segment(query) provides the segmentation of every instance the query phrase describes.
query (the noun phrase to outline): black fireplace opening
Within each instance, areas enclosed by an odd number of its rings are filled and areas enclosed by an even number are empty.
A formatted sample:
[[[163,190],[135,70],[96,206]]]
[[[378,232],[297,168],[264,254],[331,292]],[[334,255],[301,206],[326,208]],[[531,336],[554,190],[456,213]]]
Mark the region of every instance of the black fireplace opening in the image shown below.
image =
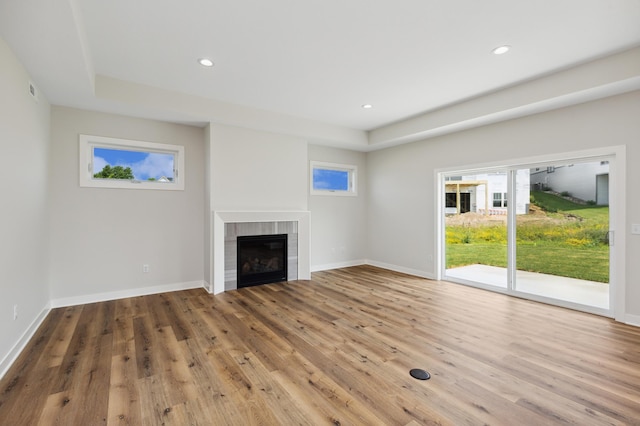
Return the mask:
[[[287,248],[287,234],[278,234],[274,235],[242,236],[237,236],[237,287],[240,288],[262,284],[278,282],[287,280],[287,261],[288,257]]]

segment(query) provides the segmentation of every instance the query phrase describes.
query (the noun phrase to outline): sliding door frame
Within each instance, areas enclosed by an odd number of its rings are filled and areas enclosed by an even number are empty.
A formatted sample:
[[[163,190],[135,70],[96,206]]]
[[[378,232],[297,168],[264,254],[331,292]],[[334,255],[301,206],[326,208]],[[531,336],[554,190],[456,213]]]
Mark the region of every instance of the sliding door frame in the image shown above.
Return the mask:
[[[434,177],[436,200],[436,243],[435,270],[437,280],[445,279],[455,282],[532,300],[605,316],[612,317],[618,321],[624,321],[625,311],[625,268],[626,186],[626,146],[613,146],[594,149],[537,156],[492,163],[479,164],[436,169]],[[609,197],[610,201],[609,218],[611,235],[610,240],[609,310],[597,308],[517,291],[514,286],[516,272],[515,229],[515,210],[510,207],[515,205],[515,174],[515,170],[535,167],[545,163],[570,162],[585,162],[591,161],[610,160],[609,179]],[[458,280],[446,276],[445,254],[446,244],[445,238],[444,189],[445,176],[484,173],[493,171],[508,172],[508,200],[509,210],[507,222],[508,248],[508,271],[507,288],[503,289],[464,280]]]

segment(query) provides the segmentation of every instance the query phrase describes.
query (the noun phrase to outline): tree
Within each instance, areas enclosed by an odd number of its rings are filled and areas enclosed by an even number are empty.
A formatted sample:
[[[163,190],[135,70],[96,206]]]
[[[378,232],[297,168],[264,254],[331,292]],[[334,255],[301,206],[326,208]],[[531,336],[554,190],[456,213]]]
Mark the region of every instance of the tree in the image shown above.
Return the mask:
[[[103,169],[99,172],[94,174],[94,178],[111,179],[124,179],[129,180],[134,179],[133,173],[130,167],[123,168],[122,166],[116,166],[112,167],[109,165],[105,165]]]

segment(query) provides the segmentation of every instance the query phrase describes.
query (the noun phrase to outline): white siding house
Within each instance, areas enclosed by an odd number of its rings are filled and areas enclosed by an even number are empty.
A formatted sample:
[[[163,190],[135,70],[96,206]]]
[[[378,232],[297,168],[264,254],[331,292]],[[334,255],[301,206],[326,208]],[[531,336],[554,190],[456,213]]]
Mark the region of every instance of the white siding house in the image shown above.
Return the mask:
[[[492,215],[506,215],[508,204],[508,184],[506,171],[493,173],[459,176],[449,177],[445,183],[445,214],[459,214],[469,212]],[[529,209],[530,185],[529,170],[517,170],[516,179],[516,191],[515,198],[516,214],[527,214]]]
[[[536,168],[531,170],[531,182],[532,188],[542,190],[552,190],[559,193],[569,193],[570,196],[586,201],[593,201],[600,205],[608,205],[609,201],[608,181],[609,179],[609,161],[597,161],[593,162],[561,165],[542,168]]]

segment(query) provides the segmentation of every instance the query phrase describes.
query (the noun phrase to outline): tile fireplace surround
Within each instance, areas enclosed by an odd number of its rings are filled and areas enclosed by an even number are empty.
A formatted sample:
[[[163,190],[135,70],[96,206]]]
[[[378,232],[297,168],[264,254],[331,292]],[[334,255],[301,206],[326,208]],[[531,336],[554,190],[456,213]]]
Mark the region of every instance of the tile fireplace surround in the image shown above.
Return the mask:
[[[212,257],[213,284],[211,290],[215,294],[225,291],[225,257],[229,259],[236,255],[235,251],[231,254],[225,254],[225,232],[227,224],[248,224],[247,229],[265,229],[264,233],[290,233],[276,230],[281,229],[297,229],[297,279],[304,280],[310,279],[310,245],[309,241],[310,225],[310,212],[305,211],[212,211],[213,222]],[[229,274],[227,274],[226,285],[227,289],[234,289],[235,281],[230,282]],[[227,250],[236,248],[234,244],[226,244]],[[251,226],[258,223],[262,226]],[[295,258],[295,253],[290,257]]]

